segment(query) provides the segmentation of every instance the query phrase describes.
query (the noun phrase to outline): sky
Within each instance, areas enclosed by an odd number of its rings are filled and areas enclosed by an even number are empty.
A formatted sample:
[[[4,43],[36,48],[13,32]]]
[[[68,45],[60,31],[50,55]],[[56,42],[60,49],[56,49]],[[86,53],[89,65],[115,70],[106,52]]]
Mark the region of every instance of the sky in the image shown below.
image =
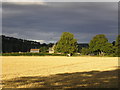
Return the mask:
[[[116,39],[116,37],[118,34],[118,3],[116,2],[44,2],[41,0],[41,2],[33,2],[35,3],[27,2],[22,3],[20,2],[4,2],[2,6],[2,34],[13,37],[25,39],[38,41],[42,43],[53,43],[57,42],[60,38],[62,32],[69,32],[73,33],[75,37],[78,41],[80,43],[89,43],[89,42],[93,37],[94,36],[98,34],[105,34],[106,36],[109,40],[111,42]],[[5,0],[8,1],[10,0]]]

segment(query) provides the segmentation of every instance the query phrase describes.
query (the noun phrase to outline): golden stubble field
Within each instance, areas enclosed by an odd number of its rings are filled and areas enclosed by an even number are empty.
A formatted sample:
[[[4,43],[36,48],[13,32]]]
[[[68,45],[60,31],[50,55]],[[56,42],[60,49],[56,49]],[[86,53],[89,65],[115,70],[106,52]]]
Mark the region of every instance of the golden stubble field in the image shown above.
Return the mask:
[[[46,77],[51,75],[62,74],[67,73],[67,74],[71,73],[72,75],[72,77],[74,77],[73,73],[75,73],[80,72],[78,73],[87,72],[97,71],[102,72],[109,71],[117,69],[118,65],[118,57],[74,57],[56,56],[2,56],[2,80],[4,81],[11,80],[15,78],[28,77],[33,77],[37,76],[42,77]],[[34,85],[35,88],[35,83],[33,84],[27,84],[28,86],[21,85],[17,85],[16,88],[21,87],[30,87]],[[8,86],[6,87],[8,87],[12,84],[8,85],[7,83]]]

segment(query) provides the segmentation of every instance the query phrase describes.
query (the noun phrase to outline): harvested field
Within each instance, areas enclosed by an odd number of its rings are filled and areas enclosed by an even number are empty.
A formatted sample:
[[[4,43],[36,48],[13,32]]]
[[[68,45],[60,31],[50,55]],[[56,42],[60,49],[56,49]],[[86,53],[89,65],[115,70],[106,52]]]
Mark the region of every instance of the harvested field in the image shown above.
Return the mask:
[[[2,59],[2,73],[3,87],[16,88],[35,88],[39,87],[39,88],[43,87],[56,88],[66,88],[85,87],[117,87],[117,74],[118,70],[116,70],[118,65],[118,58],[116,57],[74,57],[54,56],[43,56],[45,57],[39,56],[3,56]],[[109,81],[113,80],[112,81],[112,82]]]

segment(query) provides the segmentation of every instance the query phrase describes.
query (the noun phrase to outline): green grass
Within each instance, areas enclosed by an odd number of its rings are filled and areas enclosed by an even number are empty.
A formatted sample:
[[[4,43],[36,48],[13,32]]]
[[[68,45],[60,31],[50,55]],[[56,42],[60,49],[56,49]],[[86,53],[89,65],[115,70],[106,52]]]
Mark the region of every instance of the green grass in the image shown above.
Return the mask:
[[[2,53],[2,56],[65,56],[65,54],[56,54],[44,53],[32,53],[26,52],[28,53]]]

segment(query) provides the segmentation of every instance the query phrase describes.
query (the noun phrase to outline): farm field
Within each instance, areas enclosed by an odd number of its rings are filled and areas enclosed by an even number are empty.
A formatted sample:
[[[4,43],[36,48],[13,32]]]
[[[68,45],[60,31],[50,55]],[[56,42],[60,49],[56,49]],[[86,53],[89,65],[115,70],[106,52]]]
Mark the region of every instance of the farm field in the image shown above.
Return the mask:
[[[56,56],[2,56],[2,75],[3,87],[12,88],[35,88],[39,87],[42,88],[46,87],[51,88],[67,88],[86,87],[117,87],[117,71],[119,70],[116,70],[118,66],[118,57],[74,57]]]

